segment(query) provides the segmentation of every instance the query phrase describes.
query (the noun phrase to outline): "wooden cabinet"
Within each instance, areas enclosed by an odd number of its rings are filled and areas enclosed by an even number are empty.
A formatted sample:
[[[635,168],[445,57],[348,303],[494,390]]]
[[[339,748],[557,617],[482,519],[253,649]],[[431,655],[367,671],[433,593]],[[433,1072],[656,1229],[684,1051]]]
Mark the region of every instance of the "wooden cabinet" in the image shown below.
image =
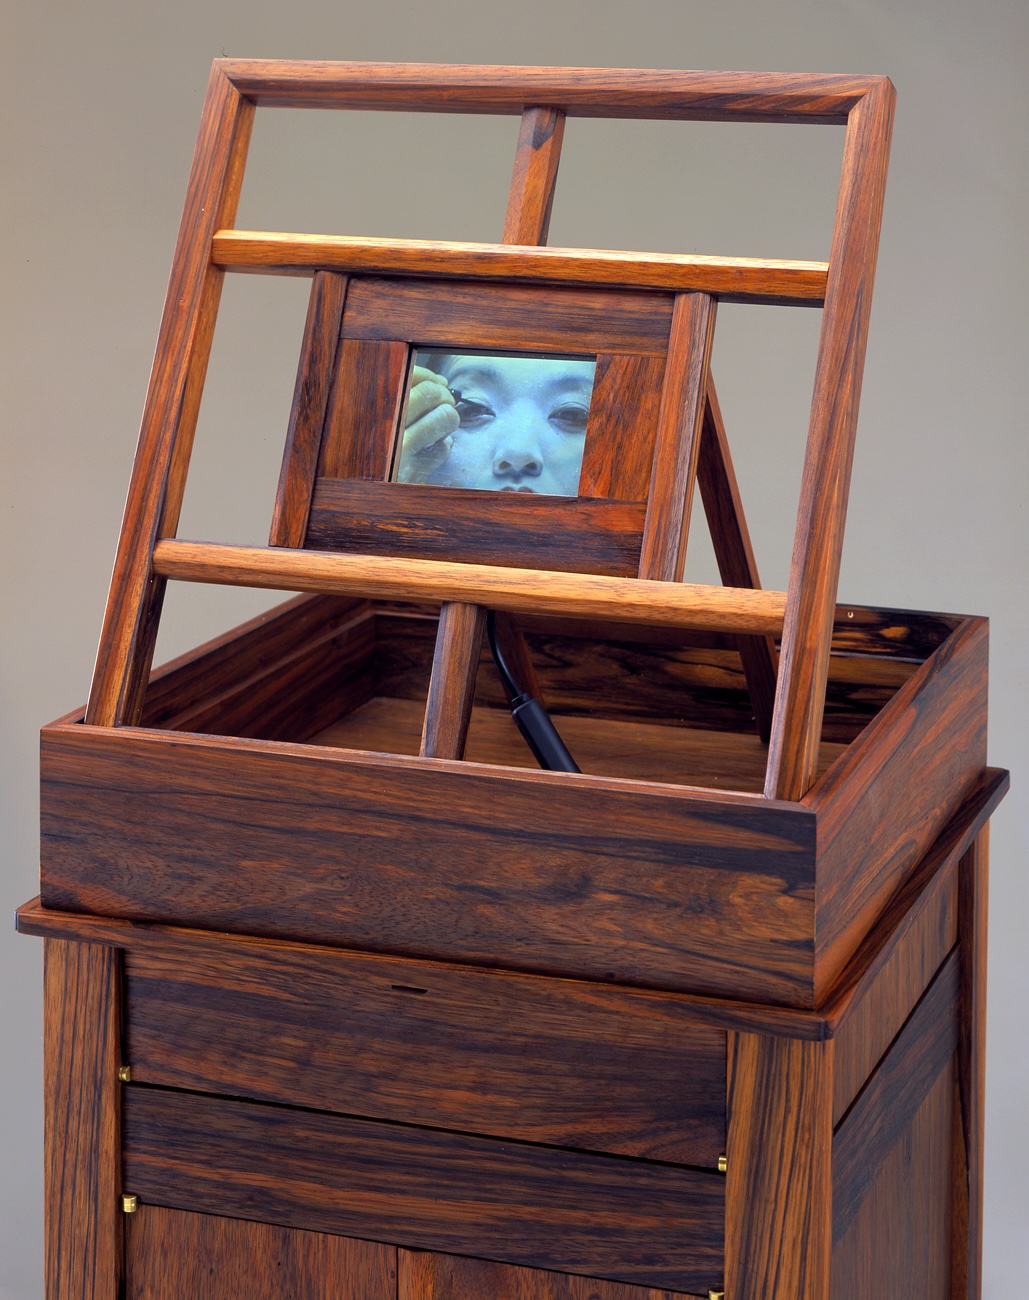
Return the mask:
[[[704,1295],[875,1297],[885,1270],[926,1296],[975,1294],[963,1280],[975,1272],[981,1087],[980,959],[986,818],[1005,788],[1004,775],[987,771],[856,953],[825,1005],[812,1011],[352,951],[26,906],[18,916],[21,930],[47,936],[50,1296],[114,1297],[123,1274],[128,1297],[203,1295],[518,1298]],[[123,1193],[139,1200],[132,1214],[119,1208]]]
[[[46,939],[47,1300],[673,1300],[871,1300],[886,1295],[979,1300],[987,824],[1008,780],[986,760],[987,626],[982,618],[836,605],[836,589],[893,106],[887,78],[275,63],[225,60],[212,71],[89,705],[43,730],[41,897],[19,911],[19,928]],[[543,249],[566,115],[587,116],[845,123],[844,171],[829,264]],[[256,105],[517,113],[521,127],[502,245],[437,244],[232,230]],[[311,274],[312,293],[268,548],[219,545],[174,537],[224,271]],[[395,481],[406,378],[424,348],[593,364],[577,495]],[[789,591],[761,590],[709,365],[717,300],[822,307],[823,324]],[[165,583],[181,579],[309,592],[151,673]],[[546,701],[581,769],[539,770],[511,717],[527,700]],[[681,582],[694,488],[700,490],[724,587]]]

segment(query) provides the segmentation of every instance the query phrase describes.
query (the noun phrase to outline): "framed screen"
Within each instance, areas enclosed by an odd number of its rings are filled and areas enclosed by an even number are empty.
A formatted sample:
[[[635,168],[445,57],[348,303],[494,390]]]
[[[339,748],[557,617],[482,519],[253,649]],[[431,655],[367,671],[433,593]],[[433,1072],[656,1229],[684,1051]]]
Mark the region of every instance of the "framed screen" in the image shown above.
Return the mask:
[[[416,347],[412,349],[391,470],[390,481],[440,487],[571,497],[578,495],[597,358],[525,352],[448,351]]]

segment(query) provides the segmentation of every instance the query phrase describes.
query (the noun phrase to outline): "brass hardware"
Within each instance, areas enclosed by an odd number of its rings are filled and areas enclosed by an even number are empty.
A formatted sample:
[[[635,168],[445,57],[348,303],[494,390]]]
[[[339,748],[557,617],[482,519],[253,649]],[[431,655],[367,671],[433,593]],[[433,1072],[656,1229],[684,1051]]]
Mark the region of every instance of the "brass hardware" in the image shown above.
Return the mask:
[[[133,1213],[137,1210],[139,1202],[137,1196],[132,1194],[122,1194],[121,1201],[123,1212],[127,1214]]]
[[[127,1083],[131,1081],[131,1067],[127,1065],[123,1065],[118,1068],[117,1075],[119,1081]]]
[[[725,1292],[722,1290],[708,1290],[708,1300],[725,1300]]]
[[[724,1155],[719,1155],[717,1162],[717,1168],[719,1173],[724,1174],[727,1172],[727,1157]]]

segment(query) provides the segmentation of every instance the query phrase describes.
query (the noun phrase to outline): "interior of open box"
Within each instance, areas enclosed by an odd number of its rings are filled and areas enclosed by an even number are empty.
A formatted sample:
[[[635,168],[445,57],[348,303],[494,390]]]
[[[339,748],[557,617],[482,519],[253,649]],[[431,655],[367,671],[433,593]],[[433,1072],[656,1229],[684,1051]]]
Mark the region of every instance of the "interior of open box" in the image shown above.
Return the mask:
[[[298,597],[154,672],[148,691],[142,726],[409,755],[418,754],[439,612],[430,607],[327,597]],[[544,701],[581,770],[598,775],[752,792],[762,790],[767,750],[758,733],[734,636],[547,618],[522,620]],[[847,748],[924,660],[940,646],[958,623],[950,616],[840,606],[837,614],[819,764],[822,772]],[[484,639],[465,760],[528,769],[537,765],[510,716],[501,682]]]

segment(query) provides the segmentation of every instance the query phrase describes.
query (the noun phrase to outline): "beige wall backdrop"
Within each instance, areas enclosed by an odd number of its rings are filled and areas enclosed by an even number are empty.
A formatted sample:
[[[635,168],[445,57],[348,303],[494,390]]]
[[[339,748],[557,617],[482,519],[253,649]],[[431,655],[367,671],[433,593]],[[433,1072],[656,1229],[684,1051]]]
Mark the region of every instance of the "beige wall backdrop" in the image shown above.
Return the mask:
[[[1024,1297],[1029,1269],[1029,1034],[1027,1030],[1027,701],[1026,356],[1026,143],[1029,10],[1024,0],[779,0],[521,0],[517,3],[265,0],[4,1],[3,154],[2,539],[2,832],[0,1280],[1,1300],[34,1300],[42,1294],[40,942],[13,936],[11,910],[36,893],[37,728],[85,699],[203,91],[212,57],[236,56],[889,73],[900,95],[841,585],[845,601],[987,614],[992,620],[991,762],[1014,769],[1014,789],[994,822],[988,1074],[985,1295],[992,1300]],[[826,256],[843,133],[828,127],[572,123],[568,126],[551,241],[555,244],[803,257]],[[500,236],[515,120],[345,115],[260,110],[239,224],[257,228],[491,240]],[[227,283],[182,535],[257,542],[266,530],[305,308],[306,283],[237,276]],[[817,335],[817,312],[727,306],[720,314],[714,363],[766,583],[785,582]],[[262,603],[259,595],[175,590],[162,636],[163,658],[231,625]],[[703,576],[710,559],[698,544],[692,570]],[[232,449],[245,448],[242,470],[230,467]]]

